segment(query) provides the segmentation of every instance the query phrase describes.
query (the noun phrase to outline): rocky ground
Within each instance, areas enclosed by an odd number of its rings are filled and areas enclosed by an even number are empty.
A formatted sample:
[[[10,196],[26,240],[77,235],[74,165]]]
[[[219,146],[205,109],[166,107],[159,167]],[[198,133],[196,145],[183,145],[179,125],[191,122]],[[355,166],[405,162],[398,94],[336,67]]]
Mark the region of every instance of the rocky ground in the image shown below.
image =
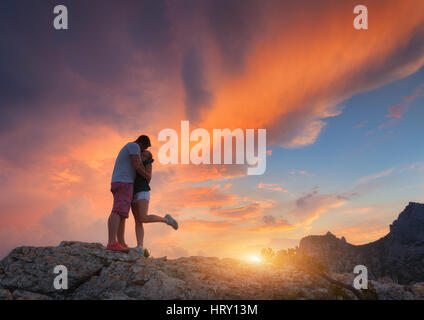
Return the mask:
[[[132,251],[128,254],[109,252],[99,243],[63,242],[57,247],[18,247],[0,262],[0,299],[183,299],[356,299],[353,294],[318,277],[311,276],[289,267],[278,269],[271,265],[245,262],[233,259],[221,259],[209,257],[189,257],[170,260],[163,258],[145,258]],[[369,281],[369,296],[380,299],[424,299],[424,283],[405,286],[395,284],[389,281]],[[58,275],[52,272],[56,265],[65,265],[68,270],[68,290],[56,290],[53,285],[54,278]],[[352,285],[354,275],[346,274],[331,274],[336,279]]]

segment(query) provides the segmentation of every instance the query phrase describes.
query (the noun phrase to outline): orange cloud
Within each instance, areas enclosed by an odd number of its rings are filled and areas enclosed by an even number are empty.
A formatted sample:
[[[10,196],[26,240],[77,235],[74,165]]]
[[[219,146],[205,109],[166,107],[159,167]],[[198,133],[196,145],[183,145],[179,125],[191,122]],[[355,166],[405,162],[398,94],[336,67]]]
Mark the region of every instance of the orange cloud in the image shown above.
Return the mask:
[[[296,225],[309,225],[321,215],[327,212],[331,209],[337,208],[343,206],[347,201],[346,197],[334,194],[330,194],[324,195],[319,194],[317,189],[314,189],[313,191],[298,198],[295,203],[295,209],[288,213],[288,216],[296,222]]]
[[[186,232],[202,232],[214,230],[224,230],[232,228],[234,225],[234,223],[229,221],[221,221],[201,220],[183,220],[185,221],[181,221],[181,230],[183,230]]]
[[[282,190],[284,189],[280,186],[276,184],[269,184],[259,183],[258,186],[259,189],[264,189],[274,191],[278,191],[289,192],[286,190]]]
[[[74,198],[65,202],[43,215],[33,223],[16,227],[6,226],[0,228],[0,240],[2,244],[0,248],[0,257],[16,245],[29,245],[33,246],[40,245],[57,245],[64,240],[75,240],[93,242],[103,241],[107,235],[105,227],[107,222],[107,217],[100,218],[93,214],[94,209],[92,201],[86,198]]]
[[[290,224],[287,220],[283,220],[277,219],[274,216],[270,215],[266,215],[262,217],[263,223],[263,224],[242,230],[242,232],[279,232],[290,230],[296,228],[296,227]]]
[[[216,185],[211,187],[189,187],[173,189],[167,191],[165,190],[157,196],[161,197],[159,201],[161,206],[165,206],[175,211],[181,210],[183,208],[204,207],[208,207],[220,205],[231,205],[235,203],[236,199],[235,195],[220,190],[220,185]]]
[[[423,1],[402,2],[394,0],[382,2],[374,1],[365,3],[372,14],[369,31],[358,31],[353,28],[353,9],[357,3],[350,0],[339,2],[335,5],[333,1],[323,1],[313,10],[293,10],[284,20],[280,17],[287,3],[270,1],[263,9],[266,17],[257,28],[262,32],[253,34],[251,40],[254,44],[246,55],[244,69],[239,74],[225,72],[224,65],[220,65],[221,57],[213,57],[215,72],[209,73],[208,82],[214,97],[208,108],[201,111],[199,117],[201,126],[208,128],[268,128],[268,142],[291,147],[298,147],[313,143],[325,125],[325,118],[337,116],[341,111],[338,104],[356,93],[373,88],[408,75],[418,70],[424,63],[424,48],[419,39],[423,37],[424,5]]]
[[[69,168],[67,168],[62,171],[59,172],[51,177],[50,176],[50,180],[54,181],[60,184],[65,184],[75,182],[77,182],[81,180],[81,177],[74,175],[71,173]]]
[[[224,190],[230,189],[228,188],[231,188],[232,184],[230,183],[226,184],[225,183]]]
[[[337,230],[335,233],[338,237],[344,236],[349,243],[360,245],[361,244],[365,244],[376,240],[386,235],[389,231],[388,227],[383,227],[379,225],[371,224],[353,227],[349,227]]]
[[[210,211],[211,214],[223,218],[234,220],[244,220],[255,216],[259,213],[263,211],[263,209],[260,203],[252,203],[247,205],[239,207],[227,209],[215,208],[211,208]]]
[[[209,180],[213,180],[217,181],[222,180],[226,180],[246,176],[246,170],[245,166],[225,165],[169,165],[165,166],[155,163],[155,170],[163,173],[167,175],[167,180],[172,183],[183,184],[196,182]]]

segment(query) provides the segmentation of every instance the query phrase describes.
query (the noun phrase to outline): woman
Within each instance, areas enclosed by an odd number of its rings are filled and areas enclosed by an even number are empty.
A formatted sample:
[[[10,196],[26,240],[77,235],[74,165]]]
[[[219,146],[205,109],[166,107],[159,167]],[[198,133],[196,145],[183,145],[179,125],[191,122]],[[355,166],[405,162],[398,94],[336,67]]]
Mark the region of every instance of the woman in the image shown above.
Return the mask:
[[[171,226],[176,230],[178,229],[178,223],[171,215],[167,214],[163,217],[148,214],[148,209],[150,197],[150,190],[149,182],[145,178],[138,174],[137,175],[134,184],[134,194],[131,207],[135,220],[135,229],[137,241],[137,246],[135,250],[143,254],[143,248],[144,232],[143,223],[147,223],[160,222],[165,223]],[[154,160],[150,151],[144,149],[141,153],[141,158],[148,174],[151,178],[152,172],[152,164]]]

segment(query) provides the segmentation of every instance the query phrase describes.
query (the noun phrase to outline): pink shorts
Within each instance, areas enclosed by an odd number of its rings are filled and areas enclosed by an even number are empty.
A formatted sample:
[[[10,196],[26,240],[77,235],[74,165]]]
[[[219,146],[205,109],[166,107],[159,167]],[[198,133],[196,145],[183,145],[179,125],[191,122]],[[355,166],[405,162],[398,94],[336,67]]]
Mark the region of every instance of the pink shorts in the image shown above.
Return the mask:
[[[111,182],[111,191],[114,197],[114,201],[112,211],[128,219],[132,200],[133,196],[133,187],[134,189],[133,183],[115,182]]]

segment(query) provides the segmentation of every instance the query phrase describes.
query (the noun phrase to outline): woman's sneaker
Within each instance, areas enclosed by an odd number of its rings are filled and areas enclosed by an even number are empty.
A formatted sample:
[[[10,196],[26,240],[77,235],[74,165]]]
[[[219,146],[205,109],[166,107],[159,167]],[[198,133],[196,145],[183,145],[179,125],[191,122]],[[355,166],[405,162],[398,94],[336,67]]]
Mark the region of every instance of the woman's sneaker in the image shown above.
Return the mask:
[[[140,254],[143,254],[144,250],[143,247],[139,246],[136,246],[138,247],[131,248],[131,250],[136,252]]]
[[[150,255],[149,251],[147,249],[140,246],[138,246],[130,249],[133,251],[134,251],[142,256],[146,258],[148,258]]]
[[[174,218],[173,219],[171,215],[167,214],[165,215],[166,223],[171,226],[176,230],[178,229],[178,223]]]

